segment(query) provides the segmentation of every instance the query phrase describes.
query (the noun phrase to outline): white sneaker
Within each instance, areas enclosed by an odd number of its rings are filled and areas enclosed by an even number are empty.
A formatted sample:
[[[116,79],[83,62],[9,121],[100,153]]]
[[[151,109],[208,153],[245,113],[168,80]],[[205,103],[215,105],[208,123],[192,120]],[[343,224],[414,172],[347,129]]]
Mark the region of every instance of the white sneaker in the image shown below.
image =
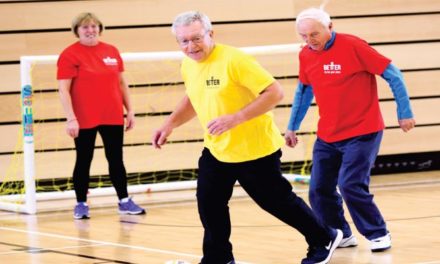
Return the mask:
[[[342,239],[338,246],[338,248],[345,248],[352,247],[356,247],[358,244],[356,237],[353,234],[350,236]]]
[[[372,252],[379,252],[384,251],[390,248],[391,248],[391,235],[388,233],[387,235],[377,238],[370,240],[370,248]]]

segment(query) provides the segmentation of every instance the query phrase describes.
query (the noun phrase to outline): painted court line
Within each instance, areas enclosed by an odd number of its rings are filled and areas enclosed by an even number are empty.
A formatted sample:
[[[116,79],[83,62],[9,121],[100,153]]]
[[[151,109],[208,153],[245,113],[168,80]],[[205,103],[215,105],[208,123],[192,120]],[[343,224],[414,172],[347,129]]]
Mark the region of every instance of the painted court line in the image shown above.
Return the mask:
[[[69,249],[74,249],[88,247],[90,247],[101,246],[105,244],[87,244],[89,245],[75,246],[58,247],[54,248],[39,248],[26,250],[20,251],[15,251],[17,250],[6,252],[0,252],[0,255],[22,254],[25,253],[37,253],[41,251],[53,251]]]
[[[154,252],[162,254],[166,254],[193,258],[199,260],[201,256],[190,254],[173,251],[138,246],[129,245],[118,243],[103,241],[87,239],[80,238],[55,234],[42,232],[24,230],[20,229],[4,227],[0,227],[0,230],[4,230],[9,231],[30,234],[54,238],[76,241],[86,242],[92,244],[98,244],[110,246],[134,249],[145,251]]]

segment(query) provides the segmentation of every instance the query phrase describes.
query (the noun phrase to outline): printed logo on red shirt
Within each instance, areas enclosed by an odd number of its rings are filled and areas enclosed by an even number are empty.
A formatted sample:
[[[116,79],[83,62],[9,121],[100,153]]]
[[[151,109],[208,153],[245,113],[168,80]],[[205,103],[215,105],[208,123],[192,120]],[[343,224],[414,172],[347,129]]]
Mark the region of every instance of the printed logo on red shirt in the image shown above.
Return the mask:
[[[111,66],[119,65],[118,64],[118,62],[116,58],[112,58],[108,56],[107,57],[103,59],[103,61],[106,65]]]
[[[323,66],[324,74],[341,74],[341,68],[342,68],[340,64],[334,64],[333,60],[330,64],[324,64]]]

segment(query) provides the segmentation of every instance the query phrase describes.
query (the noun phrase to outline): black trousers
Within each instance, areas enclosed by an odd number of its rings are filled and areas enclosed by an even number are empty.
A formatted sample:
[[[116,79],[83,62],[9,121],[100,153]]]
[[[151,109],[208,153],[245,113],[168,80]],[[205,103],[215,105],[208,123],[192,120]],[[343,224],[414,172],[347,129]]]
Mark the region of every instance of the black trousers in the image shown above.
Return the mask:
[[[119,199],[128,197],[127,186],[126,171],[123,162],[123,145],[124,127],[121,125],[102,125],[89,129],[80,129],[78,137],[74,139],[76,150],[76,160],[73,175],[73,181],[77,202],[86,202],[90,178],[90,168],[94,153],[96,136],[98,131],[102,139],[105,151],[105,155],[108,162],[110,179],[117,193]]]
[[[234,185],[237,180],[253,200],[263,209],[287,224],[293,227],[303,234],[308,244],[317,246],[326,245],[334,236],[334,230],[324,226],[320,223],[308,205],[292,191],[292,186],[282,175],[280,168],[281,150],[260,159],[238,163],[226,163],[219,161],[205,147],[199,160],[199,173],[197,183],[197,196],[199,215],[204,228],[203,251],[202,263],[226,263],[234,259],[232,251],[232,245],[229,240],[231,232],[231,226],[228,203],[231,197]]]

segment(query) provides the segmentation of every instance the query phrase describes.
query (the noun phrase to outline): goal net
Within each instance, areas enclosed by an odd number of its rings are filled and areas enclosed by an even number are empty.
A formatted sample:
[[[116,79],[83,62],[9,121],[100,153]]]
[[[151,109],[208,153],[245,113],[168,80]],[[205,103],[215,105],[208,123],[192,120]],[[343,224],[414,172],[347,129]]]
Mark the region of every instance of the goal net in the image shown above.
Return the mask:
[[[11,155],[1,161],[3,167],[0,176],[0,209],[35,214],[38,209],[38,201],[69,199],[74,198],[73,183],[71,177],[75,160],[75,152],[73,140],[65,134],[65,122],[64,113],[58,96],[56,76],[56,63],[58,56],[21,56],[21,91],[22,123],[11,133],[17,133],[19,140],[11,143]],[[131,96],[136,114],[136,128],[124,134],[124,161],[127,171],[129,193],[174,190],[185,188],[194,188],[197,174],[197,163],[203,144],[203,134],[197,118],[175,130],[162,150],[154,150],[150,143],[151,135],[172,111],[184,94],[184,87],[180,75],[180,61],[184,55],[179,51],[165,52],[121,53],[126,68],[124,74],[129,83]],[[273,111],[275,119],[281,131],[286,129],[290,113],[290,108],[297,81],[299,44],[290,44],[241,48],[246,52],[252,55],[280,81],[285,91],[285,98]],[[299,134],[300,144],[294,149],[283,149],[283,172],[290,181],[306,181],[309,173],[311,146],[314,139],[315,123],[314,110],[309,112]],[[92,164],[89,197],[111,195],[115,193],[108,176],[108,170],[101,139],[97,137],[95,152]]]

